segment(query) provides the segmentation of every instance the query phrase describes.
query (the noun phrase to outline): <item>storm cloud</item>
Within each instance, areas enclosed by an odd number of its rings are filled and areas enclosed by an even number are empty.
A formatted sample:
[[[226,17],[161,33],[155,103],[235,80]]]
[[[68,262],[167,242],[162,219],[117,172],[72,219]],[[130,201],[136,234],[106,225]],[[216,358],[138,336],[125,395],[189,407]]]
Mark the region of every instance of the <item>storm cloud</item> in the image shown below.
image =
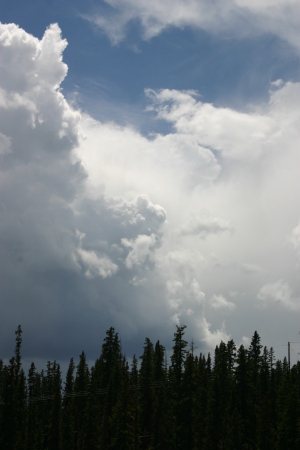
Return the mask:
[[[90,359],[97,356],[105,330],[114,325],[122,338],[125,350],[130,357],[147,336],[170,340],[175,324],[184,323],[199,348],[211,351],[218,342],[233,337],[238,343],[246,341],[257,326],[263,323],[265,335],[281,322],[297,321],[290,313],[299,309],[299,192],[295,188],[299,183],[299,119],[300,83],[279,81],[270,85],[269,101],[247,111],[239,111],[202,102],[196,91],[145,90],[149,112],[173,127],[171,132],[145,136],[133,125],[121,126],[113,122],[100,122],[67,101],[60,86],[69,71],[62,59],[67,44],[58,25],[51,25],[40,40],[13,24],[0,26],[1,66],[0,114],[1,270],[1,319],[2,351],[5,358],[11,355],[10,341],[6,338],[21,322],[27,357],[67,359],[87,348]],[[266,319],[274,304],[278,307],[271,325]],[[277,339],[286,339],[284,332]],[[241,316],[248,318],[241,324]]]

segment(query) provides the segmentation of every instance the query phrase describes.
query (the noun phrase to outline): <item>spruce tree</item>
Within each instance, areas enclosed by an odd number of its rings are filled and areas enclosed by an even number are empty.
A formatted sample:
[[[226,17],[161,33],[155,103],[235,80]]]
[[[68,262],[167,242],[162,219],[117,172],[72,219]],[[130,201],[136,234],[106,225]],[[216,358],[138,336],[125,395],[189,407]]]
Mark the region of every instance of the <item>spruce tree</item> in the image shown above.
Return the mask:
[[[54,361],[53,365],[52,374],[53,378],[52,387],[52,393],[53,397],[51,413],[50,414],[49,431],[48,446],[48,450],[59,450],[62,448],[61,435],[61,415],[62,411],[61,388],[61,376],[60,365]]]
[[[186,325],[180,326],[177,325],[173,340],[174,343],[173,348],[173,352],[171,356],[171,365],[170,376],[172,395],[172,399],[174,403],[174,411],[176,432],[175,441],[175,448],[179,448],[180,442],[180,432],[179,432],[181,425],[181,402],[183,397],[182,384],[182,376],[184,368],[184,364],[187,352],[186,348],[188,344],[184,337]]]
[[[75,366],[73,358],[71,358],[66,376],[66,378],[62,402],[62,448],[65,450],[73,450],[74,446],[74,417],[73,412],[74,376]]]
[[[207,426],[207,411],[209,399],[211,374],[210,373],[210,367],[207,363],[206,359],[204,355],[200,354],[199,358],[195,362],[196,367],[195,374],[195,380],[196,400],[194,408],[194,414],[195,420],[194,431],[195,447],[200,450],[207,448],[208,433]]]
[[[154,393],[152,423],[152,447],[157,448],[161,447],[167,450],[174,448],[174,419],[172,413],[171,405],[168,401],[167,370],[164,363],[164,357],[165,349],[158,340],[154,348],[153,368],[153,379]]]
[[[142,434],[141,449],[148,449],[153,435],[153,419],[154,397],[154,352],[153,345],[149,338],[145,339],[143,355],[141,357],[141,365],[139,377],[140,393],[141,415],[141,432]]]
[[[182,377],[182,398],[179,405],[180,413],[178,423],[179,427],[177,431],[178,434],[179,448],[184,448],[187,450],[194,450],[195,431],[195,422],[196,420],[195,415],[196,393],[196,366],[194,357],[192,352],[189,352],[186,357],[184,364],[184,371]]]
[[[28,374],[28,380],[27,384],[28,388],[28,413],[27,436],[27,450],[39,450],[42,446],[42,415],[41,410],[42,402],[40,401],[41,395],[41,377],[37,372],[34,364],[32,361]]]
[[[22,330],[20,324],[15,333],[16,338],[15,351],[15,355],[9,360],[9,365],[1,369],[2,389],[3,389],[1,403],[2,401],[0,432],[0,439],[1,449],[6,450],[25,449],[26,445],[26,433],[27,411],[27,397],[26,380],[21,361]]]
[[[90,377],[89,371],[86,360],[86,356],[84,351],[82,351],[77,369],[76,374],[74,385],[73,414],[74,412],[74,442],[76,450],[85,450],[87,447],[88,433],[89,411],[89,399]]]
[[[258,444],[257,443],[258,412],[259,394],[259,374],[261,366],[261,352],[262,346],[260,343],[260,337],[257,331],[255,331],[252,338],[250,346],[248,352],[249,370],[250,390],[250,394],[248,406],[249,416],[249,438],[251,439],[251,443],[255,448]]]
[[[237,352],[235,371],[235,391],[234,395],[235,405],[234,416],[236,420],[237,426],[236,425],[235,440],[236,448],[251,448],[251,437],[249,433],[249,423],[251,419],[248,408],[250,397],[250,385],[249,364],[247,355],[247,351],[242,344]]]

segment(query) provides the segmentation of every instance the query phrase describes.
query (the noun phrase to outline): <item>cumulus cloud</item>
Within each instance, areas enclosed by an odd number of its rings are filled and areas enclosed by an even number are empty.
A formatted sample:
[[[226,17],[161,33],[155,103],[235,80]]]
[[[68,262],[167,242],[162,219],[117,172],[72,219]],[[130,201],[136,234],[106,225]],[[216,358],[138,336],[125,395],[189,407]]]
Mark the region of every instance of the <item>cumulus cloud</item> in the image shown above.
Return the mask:
[[[259,158],[263,152],[274,145],[274,138],[279,137],[276,133],[279,128],[283,130],[282,125],[279,121],[278,110],[276,106],[278,95],[277,91],[271,95],[269,110],[269,114],[255,112],[251,114],[239,112],[228,108],[217,108],[211,104],[203,103],[197,99],[197,94],[193,92],[183,92],[165,89],[160,91],[147,90],[146,94],[150,97],[153,103],[149,108],[155,110],[158,117],[172,123],[178,133],[189,136],[193,136],[200,148],[212,149],[220,153],[223,158],[236,159],[246,159],[251,160]],[[280,101],[280,112],[282,105],[282,101]],[[298,88],[296,94],[298,97]]]
[[[300,309],[300,299],[292,297],[292,292],[291,288],[288,283],[281,279],[275,282],[265,284],[260,290],[257,297],[262,303],[260,304],[264,307],[267,307],[268,305],[279,304],[289,310],[296,311]]]
[[[134,266],[139,266],[144,263],[151,253],[152,248],[156,245],[156,237],[153,233],[149,236],[145,235],[140,235],[134,240],[129,240],[123,237],[121,240],[122,245],[130,249],[128,256],[126,258],[126,266],[129,270]]]
[[[235,310],[236,306],[233,302],[229,301],[222,295],[217,295],[215,294],[210,300],[210,305],[215,309]]]
[[[223,34],[236,37],[242,37],[254,35],[261,33],[271,33],[287,41],[299,51],[299,29],[297,19],[300,12],[299,2],[295,0],[285,0],[257,2],[238,0],[220,1],[209,3],[204,0],[166,0],[162,3],[158,0],[154,0],[150,3],[146,0],[104,0],[112,8],[108,10],[95,10],[90,14],[83,16],[88,20],[94,23],[107,34],[112,44],[116,45],[125,38],[130,24],[134,21],[139,21],[141,26],[143,39],[148,40],[158,35],[169,27],[176,27],[180,28],[189,27],[200,29],[217,34]]]
[[[286,236],[291,235],[292,246],[298,249],[298,195],[294,187],[299,180],[299,83],[278,83],[272,86],[269,102],[248,113],[203,103],[195,92],[170,90],[148,91],[152,110],[163,120],[173,125],[172,132],[146,137],[133,127],[100,122],[72,108],[58,88],[68,71],[61,57],[66,44],[57,25],[49,27],[40,41],[14,25],[1,25],[0,130],[1,167],[0,172],[1,208],[1,260],[6,262],[1,271],[1,326],[12,329],[20,321],[31,330],[41,326],[50,344],[56,327],[65,329],[73,324],[73,337],[76,342],[78,326],[98,343],[99,320],[102,328],[113,325],[129,340],[158,326],[162,334],[176,323],[186,323],[197,340],[211,349],[222,340],[229,340],[229,334],[220,320],[218,311],[231,310],[228,321],[241,311],[253,311],[253,291],[258,292],[262,304],[278,302],[289,310],[298,310],[295,293],[297,280],[292,275],[294,262],[286,245]],[[235,309],[227,298],[243,291],[243,302]],[[266,284],[265,275],[290,280]],[[32,314],[39,318],[32,322]]]
[[[109,277],[115,274],[118,270],[118,266],[111,261],[107,256],[99,256],[93,251],[86,251],[82,249],[78,249],[78,254],[86,268],[85,275],[88,278],[93,278],[96,276],[100,276],[103,278]]]
[[[300,92],[299,83],[286,83],[271,87],[269,102],[248,113],[203,103],[195,92],[168,90],[146,92],[151,103],[149,107],[157,116],[173,124],[173,132],[164,135],[156,134],[150,140],[131,127],[121,127],[111,123],[100,123],[84,115],[82,126],[87,137],[80,145],[77,154],[89,175],[88,192],[92,197],[102,188],[115,198],[120,195],[127,200],[144,192],[153,202],[163,206],[168,219],[161,222],[159,228],[163,234],[159,248],[153,246],[151,256],[154,270],[153,275],[159,281],[168,317],[177,323],[187,323],[191,329],[196,330],[199,318],[205,317],[206,298],[212,298],[216,291],[226,299],[230,292],[243,292],[242,309],[252,308],[254,287],[259,290],[267,273],[279,273],[282,269],[279,256],[296,213],[297,196],[294,187],[298,179],[297,167],[299,159],[298,145],[299,133],[299,111],[294,106]],[[146,236],[142,255],[148,254],[151,233],[157,234],[155,227],[148,231],[146,225],[150,222],[137,215],[133,221],[144,225],[143,230],[130,237],[120,236],[128,246],[121,245],[126,258],[130,255],[138,257],[133,251],[138,236]],[[143,263],[139,265],[128,259],[131,270],[144,268],[148,257],[141,256]],[[219,317],[209,317],[212,329],[220,330]],[[145,276],[140,274],[130,282],[135,287],[147,286],[136,283]],[[292,262],[286,254],[286,273],[292,266]],[[211,308],[217,312],[223,310]]]
[[[78,230],[76,230],[76,234],[79,239],[79,246],[74,253],[74,258],[78,263],[83,265],[85,272],[86,278],[94,278],[98,276],[105,278],[110,277],[116,273],[118,269],[118,266],[112,262],[108,256],[104,255],[99,255],[94,251],[91,250],[87,251],[82,248],[82,242],[86,236],[86,235]]]
[[[41,41],[28,34],[13,24],[7,25],[0,24],[1,60],[1,80],[0,103],[1,125],[1,142],[4,146],[1,174],[2,207],[4,211],[2,215],[2,231],[3,247],[8,253],[12,242],[18,258],[36,268],[58,264],[65,267],[75,268],[69,248],[73,246],[74,233],[72,225],[72,211],[69,202],[77,193],[85,178],[85,173],[79,161],[72,156],[71,151],[78,143],[80,114],[71,108],[57,89],[67,72],[67,67],[62,61],[61,53],[66,46],[66,41],[61,38],[60,30],[57,25],[52,25],[45,33]]]
[[[198,325],[201,331],[200,330],[202,338],[202,339],[208,347],[213,349],[214,348],[222,341],[226,343],[230,340],[230,335],[226,332],[224,323],[221,328],[214,331],[210,331],[211,325],[208,321],[207,321],[205,317],[204,317],[199,320]]]

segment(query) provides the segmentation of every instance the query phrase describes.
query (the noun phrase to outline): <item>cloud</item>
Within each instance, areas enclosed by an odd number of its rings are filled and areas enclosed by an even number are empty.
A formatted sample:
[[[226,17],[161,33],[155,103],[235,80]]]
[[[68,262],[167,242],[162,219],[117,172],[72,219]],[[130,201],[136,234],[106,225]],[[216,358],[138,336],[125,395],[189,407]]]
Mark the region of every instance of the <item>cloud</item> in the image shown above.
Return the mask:
[[[118,270],[118,266],[111,261],[110,258],[105,255],[99,255],[94,251],[87,251],[82,248],[82,242],[86,235],[76,230],[76,234],[79,239],[79,246],[76,250],[74,254],[74,258],[80,265],[80,263],[84,266],[86,278],[90,279],[94,278],[98,276],[105,278],[113,276]]]
[[[222,295],[217,295],[215,294],[210,300],[209,304],[215,309],[219,310],[220,309],[224,309],[233,310],[237,307],[236,306],[233,302],[229,301]]]
[[[218,0],[212,3],[208,3],[204,0],[185,0],[166,0],[162,3],[158,0],[154,0],[150,3],[145,0],[106,0],[106,3],[112,8],[104,10],[96,10],[82,17],[96,24],[106,34],[115,46],[126,37],[130,25],[134,22],[138,21],[141,27],[143,39],[148,40],[157,36],[165,30],[171,27],[183,28],[188,27],[204,30],[211,33],[235,37],[255,36],[261,33],[271,33],[285,40],[299,51],[299,30],[297,18],[300,12],[299,2],[295,0],[285,0],[257,2],[236,0],[230,0],[225,2]]]
[[[246,113],[202,102],[194,91],[158,90],[146,91],[156,116],[172,125],[172,132],[145,137],[133,126],[119,126],[111,122],[100,122],[70,106],[59,87],[68,70],[61,57],[66,44],[57,25],[51,25],[40,41],[14,25],[1,25],[0,44],[1,51],[0,132],[1,158],[0,179],[1,201],[1,329],[10,332],[20,321],[31,337],[32,350],[40,355],[51,349],[61,351],[61,337],[67,329],[71,331],[64,350],[69,356],[86,345],[92,345],[91,352],[98,353],[99,333],[112,324],[132,349],[146,335],[159,334],[161,340],[172,332],[174,323],[186,323],[197,344],[211,348],[238,332],[239,314],[256,319],[253,297],[257,291],[262,305],[278,302],[288,310],[298,310],[295,293],[298,280],[294,270],[294,256],[286,244],[286,236],[291,236],[291,244],[298,249],[298,193],[295,187],[299,180],[299,83],[278,83],[271,88],[269,101]],[[243,292],[243,301],[236,310],[227,298],[230,293]],[[230,336],[220,321],[221,308],[229,309]],[[43,332],[44,342],[36,342],[35,334]],[[266,275],[280,281],[268,285]]]
[[[151,255],[151,251],[154,246],[155,248],[156,242],[156,237],[153,233],[149,236],[145,235],[140,235],[134,240],[129,240],[123,237],[121,240],[122,245],[130,249],[128,256],[126,257],[126,261],[125,263],[127,268],[130,269],[134,266],[139,266],[145,262],[147,258]]]
[[[80,162],[73,157],[71,151],[78,143],[80,114],[72,109],[57,89],[67,72],[67,67],[62,61],[61,53],[66,45],[66,41],[61,39],[60,30],[56,24],[47,29],[41,41],[26,33],[13,24],[7,25],[0,25],[1,47],[1,85],[0,97],[1,133],[4,150],[1,172],[2,213],[2,241],[5,255],[14,245],[16,257],[37,270],[57,264],[66,268],[76,267],[68,248],[73,246],[74,233],[72,223],[73,212],[70,206],[70,199],[76,196],[86,176]]]
[[[262,303],[262,307],[266,307],[275,303],[279,304],[289,310],[296,311],[300,309],[300,299],[294,298],[292,296],[292,292],[291,288],[288,283],[281,279],[275,282],[265,284],[260,290],[257,297]]]
[[[25,98],[19,97],[20,101],[29,97],[24,93],[29,92],[42,95],[43,89],[57,89],[67,74],[68,67],[62,60],[62,54],[67,45],[66,39],[61,39],[61,31],[57,24],[52,24],[46,31],[42,39],[39,40],[26,32],[14,24],[0,24],[1,46],[1,56],[2,60],[1,64],[2,72],[1,87],[7,91],[13,93],[25,94]],[[21,66],[23,70],[13,71],[11,67]],[[48,61],[52,62],[51,66]]]
[[[144,312],[139,316],[135,303],[143,301],[146,310],[150,292],[151,272],[141,267],[152,258],[151,254],[160,246],[166,217],[166,210],[156,202],[152,202],[139,188],[125,198],[120,191],[104,195],[103,184],[106,180],[97,175],[100,185],[92,185],[93,177],[83,166],[78,150],[82,143],[89,141],[90,129],[84,126],[84,117],[69,105],[58,87],[67,73],[67,67],[61,58],[66,44],[57,25],[50,25],[40,41],[14,25],[0,25],[1,70],[0,87],[0,128],[1,162],[0,177],[1,199],[1,310],[6,312],[2,316],[1,327],[8,332],[21,322],[31,341],[31,350],[40,354],[56,346],[56,341],[51,338],[54,329],[68,328],[73,336],[74,346],[77,339],[72,328],[80,323],[85,337],[97,330],[91,325],[96,319],[101,330],[113,323],[120,326],[124,333],[134,330]],[[43,324],[43,335],[47,344],[39,346],[34,337],[41,323]],[[140,299],[138,291],[144,285],[147,292]],[[153,316],[150,311],[143,324]],[[70,350],[73,344],[71,339],[68,344]],[[165,315],[161,310],[161,321]]]
[[[257,274],[261,273],[262,270],[261,267],[255,264],[248,263],[244,263],[241,265],[241,269],[246,273],[251,274]]]
[[[1,133],[0,134],[0,155],[5,155],[3,154],[10,153],[11,151],[11,138],[10,138],[5,135]]]
[[[147,90],[146,94],[150,97],[153,103],[151,109],[156,111],[158,117],[172,123],[178,133],[189,137],[193,136],[200,148],[213,150],[220,153],[223,158],[239,160],[244,159],[252,160],[260,157],[262,152],[274,145],[274,136],[277,130],[282,127],[277,114],[277,102],[278,90],[271,95],[269,113],[243,113],[227,108],[217,108],[210,104],[205,104],[197,100],[197,94],[193,92],[183,92],[165,89],[160,91]]]
[[[271,81],[271,86],[275,88],[277,88],[281,87],[284,83],[282,79],[278,79],[276,80],[272,82]]]
[[[292,231],[292,232],[289,237],[289,240],[294,249],[299,257],[300,259],[300,220],[299,223]]]
[[[242,346],[243,344],[245,348],[248,348],[249,347],[251,343],[251,339],[249,337],[243,336],[241,342],[242,340]]]
[[[229,222],[223,219],[216,217],[207,217],[204,213],[204,215],[198,214],[200,215],[195,215],[189,216],[185,223],[183,225],[180,231],[181,235],[194,235],[204,239],[211,234],[218,234],[227,231],[232,231],[232,228]]]
[[[210,331],[211,324],[203,317],[198,323],[199,329],[200,327],[202,339],[207,346],[212,349],[214,349],[222,341],[226,343],[230,340],[230,335],[226,333],[225,327],[224,323],[221,328],[216,330],[217,331]]]
[[[100,276],[103,278],[110,277],[116,273],[119,267],[111,261],[107,256],[99,256],[93,251],[86,251],[82,249],[78,249],[78,254],[86,268],[85,276],[88,278],[93,278],[96,276]]]

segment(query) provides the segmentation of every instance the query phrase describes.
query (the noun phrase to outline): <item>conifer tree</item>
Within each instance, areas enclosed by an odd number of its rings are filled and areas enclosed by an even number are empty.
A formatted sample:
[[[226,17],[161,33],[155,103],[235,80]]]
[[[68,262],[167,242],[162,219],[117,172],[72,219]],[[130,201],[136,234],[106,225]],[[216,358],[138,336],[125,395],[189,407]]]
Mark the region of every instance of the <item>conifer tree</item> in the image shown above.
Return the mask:
[[[210,388],[210,364],[208,364],[204,355],[200,354],[199,358],[195,361],[196,367],[195,375],[196,393],[196,400],[194,410],[195,421],[194,430],[195,447],[200,450],[207,448],[208,433],[207,428],[207,411],[209,398]]]
[[[230,439],[229,432],[231,427],[229,421],[232,414],[231,407],[232,409],[233,379],[233,372],[232,372],[235,353],[235,346],[233,341],[229,341],[227,345],[221,341],[220,345],[216,347],[215,352],[214,365],[212,377],[212,389],[209,404],[208,419],[209,417],[209,435],[211,436],[212,448],[223,447],[229,446]]]
[[[76,450],[85,450],[87,447],[88,432],[89,410],[89,392],[90,376],[89,371],[86,360],[86,356],[84,351],[82,351],[77,369],[76,374],[74,385],[74,397],[73,401],[74,423],[74,442]]]
[[[153,370],[154,397],[153,404],[152,429],[152,447],[157,448],[161,447],[167,450],[174,448],[174,419],[172,413],[171,406],[168,401],[167,382],[167,377],[166,368],[164,362],[164,355],[165,349],[158,340],[154,348]]]
[[[74,380],[75,364],[71,358],[62,398],[61,393],[61,374],[59,363],[48,361],[46,371],[38,372],[32,362],[26,380],[21,361],[21,326],[16,331],[15,353],[6,366],[0,359],[0,448],[6,450],[80,450],[127,450],[156,449],[213,450],[217,449],[298,450],[300,445],[300,362],[290,369],[286,358],[275,363],[274,350],[261,347],[259,334],[255,332],[248,350],[241,345],[237,352],[233,340],[216,346],[213,366],[210,356],[195,356],[193,344],[191,351],[187,352],[187,343],[183,338],[185,327],[177,327],[174,336],[170,370],[164,362],[165,350],[158,340],[155,346],[146,338],[139,371],[137,360],[134,355],[130,372],[126,357],[122,356],[120,340],[112,327],[108,330],[102,346],[102,352],[91,371],[91,377],[86,361],[86,355],[82,351]]]
[[[241,345],[237,352],[235,372],[235,406],[234,415],[237,425],[235,435],[235,440],[236,448],[247,448],[251,448],[250,442],[251,438],[249,434],[249,425],[250,417],[248,408],[250,393],[249,384],[250,386],[249,367],[247,352],[243,345]]]
[[[154,352],[153,345],[149,338],[145,339],[143,355],[141,357],[141,365],[139,377],[140,393],[141,415],[141,430],[142,436],[141,449],[148,449],[153,436],[153,429],[152,425],[154,401]]]
[[[182,377],[182,398],[179,405],[180,413],[178,423],[179,426],[177,432],[178,434],[179,448],[184,448],[187,450],[194,450],[194,441],[195,435],[194,431],[195,427],[195,415],[196,393],[196,366],[194,357],[192,352],[189,352],[186,357],[184,364],[184,371]]]
[[[71,358],[66,376],[64,391],[62,402],[62,448],[65,450],[73,450],[74,446],[74,427],[73,404],[74,382],[74,376],[75,366],[73,358]]]
[[[186,325],[180,326],[176,325],[177,330],[174,334],[173,343],[174,341],[173,349],[173,353],[171,357],[172,367],[173,371],[177,390],[181,389],[180,388],[182,376],[184,364],[185,359],[187,352],[186,348],[188,344],[183,338],[185,331]]]
[[[103,399],[102,418],[102,422],[100,430],[101,440],[101,445],[103,449],[107,449],[110,447],[112,438],[114,431],[111,426],[111,422],[114,408],[116,406],[121,386],[122,376],[122,358],[121,345],[118,334],[112,326],[106,333],[106,337],[104,340],[102,347],[102,352],[100,357],[101,363],[101,387],[106,390]]]
[[[48,446],[48,450],[59,450],[62,448],[61,441],[61,415],[62,411],[61,390],[61,376],[60,365],[54,361],[52,369],[52,375],[53,379],[52,384],[52,397],[53,395],[52,407],[50,415],[49,430]]]
[[[129,375],[130,386],[131,404],[129,422],[133,435],[133,439],[132,450],[138,450],[140,447],[141,425],[140,424],[141,411],[140,402],[139,378],[138,367],[138,361],[134,353],[132,362],[131,371]]]
[[[20,324],[15,332],[16,338],[15,351],[15,355],[10,359],[8,367],[3,368],[1,374],[3,389],[2,401],[3,405],[2,406],[0,443],[3,450],[7,449],[12,450],[19,448],[21,450],[25,448],[26,444],[27,401],[26,378],[22,368],[21,359],[22,331]]]
[[[28,374],[28,380],[27,384],[28,388],[28,414],[27,437],[27,446],[28,450],[37,450],[42,448],[42,424],[41,403],[40,399],[41,395],[41,380],[40,376],[37,372],[34,364],[32,361]]]
[[[274,448],[275,444],[274,439],[275,430],[273,427],[272,419],[271,398],[270,393],[271,381],[271,377],[269,361],[269,352],[267,348],[268,347],[264,347],[262,356],[261,361],[261,367],[260,367],[258,387],[259,393],[258,403],[257,422],[257,440],[259,448],[263,450],[266,450],[270,448]]]
[[[250,394],[248,403],[249,419],[249,438],[251,439],[251,443],[255,448],[257,445],[257,437],[258,415],[259,386],[258,379],[259,381],[259,375],[261,364],[261,352],[262,346],[260,343],[260,337],[257,331],[255,331],[252,338],[248,353],[249,369],[249,377],[250,385],[249,383]]]
[[[111,421],[112,436],[110,449],[115,450],[133,450],[135,443],[134,428],[131,424],[131,398],[129,384],[130,377],[129,376],[129,368],[125,357],[123,357],[122,377],[120,389],[116,405],[113,410]]]
[[[176,325],[176,331],[174,334],[173,342],[174,342],[173,348],[173,352],[171,356],[171,364],[170,376],[172,395],[174,403],[174,411],[176,432],[175,441],[175,448],[179,448],[180,442],[180,435],[179,431],[181,424],[181,420],[180,407],[183,395],[182,388],[182,376],[184,368],[184,364],[187,352],[186,348],[188,344],[184,337],[186,325],[180,326]]]

